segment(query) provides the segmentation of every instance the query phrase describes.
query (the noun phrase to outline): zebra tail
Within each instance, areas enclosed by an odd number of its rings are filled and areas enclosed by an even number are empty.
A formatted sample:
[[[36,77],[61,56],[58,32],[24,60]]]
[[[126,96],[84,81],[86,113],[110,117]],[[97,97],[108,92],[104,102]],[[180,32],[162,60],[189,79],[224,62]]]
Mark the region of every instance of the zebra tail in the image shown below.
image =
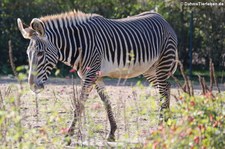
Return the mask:
[[[172,65],[171,66],[169,73],[169,76],[168,77],[172,76],[175,72],[177,70],[178,62],[179,64],[178,50],[176,50],[175,60],[174,60]]]
[[[176,50],[176,58],[174,64],[175,62],[174,66],[175,64],[173,71],[172,69],[172,74],[174,74],[177,69],[177,68],[179,61],[178,50]]]

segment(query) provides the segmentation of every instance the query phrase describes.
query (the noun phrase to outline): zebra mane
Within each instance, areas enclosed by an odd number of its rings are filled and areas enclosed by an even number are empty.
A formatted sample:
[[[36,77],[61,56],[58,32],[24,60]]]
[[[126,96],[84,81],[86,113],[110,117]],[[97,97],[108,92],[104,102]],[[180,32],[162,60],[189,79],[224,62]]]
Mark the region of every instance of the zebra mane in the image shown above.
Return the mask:
[[[71,11],[59,14],[45,16],[40,18],[40,20],[41,20],[45,23],[50,22],[48,21],[63,20],[71,20],[72,22],[74,21],[79,24],[85,22],[91,18],[92,14],[84,13],[78,10],[79,11],[75,10],[73,11]]]

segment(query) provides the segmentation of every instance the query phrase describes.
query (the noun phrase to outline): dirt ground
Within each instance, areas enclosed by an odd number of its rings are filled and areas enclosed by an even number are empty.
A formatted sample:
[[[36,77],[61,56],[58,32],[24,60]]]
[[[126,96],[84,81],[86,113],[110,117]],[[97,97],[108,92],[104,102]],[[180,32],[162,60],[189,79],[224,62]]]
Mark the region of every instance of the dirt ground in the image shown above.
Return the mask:
[[[157,100],[159,97],[157,90],[149,85],[147,81],[143,81],[137,86],[138,79],[125,80],[105,79],[106,89],[111,101],[115,118],[117,122],[118,128],[116,132],[116,139],[120,141],[135,142],[143,142],[146,137],[150,134],[151,130],[156,128],[158,120]],[[63,128],[67,127],[72,118],[71,101],[73,98],[73,92],[72,79],[61,79],[51,78],[45,86],[45,90],[40,93],[37,98],[38,100],[38,121],[37,118],[34,92],[30,91],[26,81],[22,82],[22,87],[26,89],[21,99],[21,104],[22,114],[24,118],[24,127],[31,128],[36,127],[40,127],[47,124],[48,118],[52,116],[53,111],[52,109],[56,110],[63,118],[64,122],[60,123],[62,129]],[[90,140],[90,135],[92,140],[104,140],[109,130],[109,126],[104,107],[100,99],[95,90],[93,90],[90,95],[89,99],[86,101],[84,117],[79,128],[83,136],[81,140]],[[19,86],[16,80],[8,77],[0,77],[0,89],[3,94],[11,85],[15,90],[15,86]],[[177,105],[176,101],[173,95],[177,96],[181,90],[177,88],[175,84],[172,84],[171,95],[171,108],[176,109]],[[195,94],[201,94],[200,86],[194,85]],[[75,82],[78,92],[80,88],[80,79],[75,79]],[[224,85],[220,85],[220,89],[224,91],[225,87]],[[76,137],[80,133],[77,130]],[[89,128],[90,129],[93,134],[90,134]]]

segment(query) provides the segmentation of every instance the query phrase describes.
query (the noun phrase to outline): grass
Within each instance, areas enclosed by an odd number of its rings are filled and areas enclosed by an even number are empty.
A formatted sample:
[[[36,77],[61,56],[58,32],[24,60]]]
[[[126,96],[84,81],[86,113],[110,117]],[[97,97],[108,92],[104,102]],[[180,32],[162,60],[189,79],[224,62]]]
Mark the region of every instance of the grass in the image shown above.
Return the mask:
[[[68,126],[72,117],[71,106],[71,102],[73,90],[69,80],[61,84],[49,84],[45,90],[38,96],[38,114],[36,111],[35,96],[29,89],[27,82],[20,85],[12,83],[1,87],[0,93],[0,140],[1,148],[75,148],[96,148],[101,147],[103,148],[112,146],[118,148],[213,148],[219,148],[225,145],[223,142],[225,134],[225,125],[223,121],[225,117],[225,92],[218,94],[213,97],[209,94],[190,97],[186,94],[178,94],[176,89],[172,90],[172,94],[176,95],[178,100],[171,99],[171,119],[162,126],[158,126],[158,104],[156,99],[160,99],[155,88],[148,88],[140,82],[134,86],[117,86],[115,85],[107,87],[111,99],[114,112],[118,127],[116,134],[116,143],[110,143],[106,142],[106,137],[109,130],[109,125],[103,105],[96,92],[92,92],[85,106],[85,112],[80,122],[76,127],[71,146],[66,146],[64,138]]]
[[[39,103],[38,115],[36,112],[35,97],[28,88],[25,82],[22,86],[22,90],[15,84],[4,87],[1,91],[1,113],[0,120],[1,130],[0,143],[2,147],[9,148],[21,147],[24,148],[37,148],[35,147],[45,148],[51,146],[55,148],[60,148],[65,146],[63,141],[66,130],[72,117],[71,109],[72,87],[70,86],[59,85],[53,88],[51,86],[38,96],[38,105]],[[144,96],[146,91],[139,92],[138,87],[132,87],[132,94],[123,96],[124,92],[120,91],[117,98],[112,101],[113,105],[113,110],[116,116],[116,120],[119,127],[116,133],[116,135],[119,141],[118,146],[122,146],[120,144],[125,142],[126,146],[139,143],[143,136],[142,132],[146,132],[146,128],[156,127],[157,117],[155,101],[151,99],[155,96]],[[72,146],[76,146],[80,142],[93,146],[98,145],[98,146],[105,145],[109,146],[105,139],[109,129],[109,125],[103,105],[98,96],[94,93],[86,103],[86,109],[80,125],[77,126]],[[111,93],[111,95],[115,95],[116,91]]]

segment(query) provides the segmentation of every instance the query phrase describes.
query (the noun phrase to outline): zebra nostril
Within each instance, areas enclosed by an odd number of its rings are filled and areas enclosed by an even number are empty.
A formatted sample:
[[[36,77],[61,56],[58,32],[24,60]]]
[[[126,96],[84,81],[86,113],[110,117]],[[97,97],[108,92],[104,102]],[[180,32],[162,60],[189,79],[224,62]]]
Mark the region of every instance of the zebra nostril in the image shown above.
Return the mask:
[[[38,89],[44,89],[44,84],[43,83],[39,83],[38,85],[37,83]]]
[[[35,86],[35,88],[39,90],[44,88],[44,84],[42,83],[36,83]]]
[[[30,85],[30,89],[34,92],[36,93],[40,93],[44,88],[44,84],[42,83],[38,83]]]

